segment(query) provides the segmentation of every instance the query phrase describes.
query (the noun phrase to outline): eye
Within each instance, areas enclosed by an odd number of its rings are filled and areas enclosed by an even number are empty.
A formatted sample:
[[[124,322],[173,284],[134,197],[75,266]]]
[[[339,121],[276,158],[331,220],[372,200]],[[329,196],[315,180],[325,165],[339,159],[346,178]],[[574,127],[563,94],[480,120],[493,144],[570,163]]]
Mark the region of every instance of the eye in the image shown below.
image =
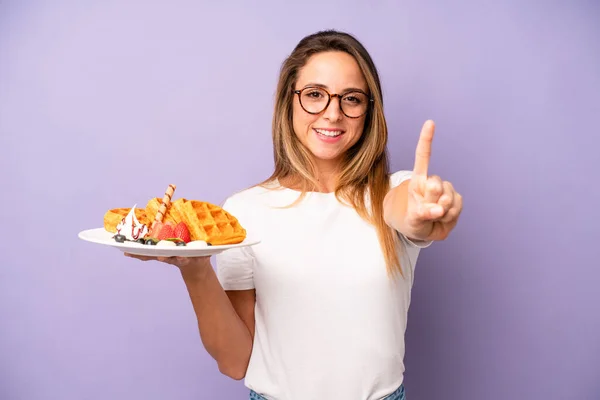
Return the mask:
[[[316,99],[323,97],[323,93],[317,90],[310,90],[312,91],[308,91],[305,95],[308,97],[310,97]]]
[[[343,97],[344,102],[350,103],[354,105],[358,105],[364,102],[366,98],[365,97],[362,93],[349,93]]]

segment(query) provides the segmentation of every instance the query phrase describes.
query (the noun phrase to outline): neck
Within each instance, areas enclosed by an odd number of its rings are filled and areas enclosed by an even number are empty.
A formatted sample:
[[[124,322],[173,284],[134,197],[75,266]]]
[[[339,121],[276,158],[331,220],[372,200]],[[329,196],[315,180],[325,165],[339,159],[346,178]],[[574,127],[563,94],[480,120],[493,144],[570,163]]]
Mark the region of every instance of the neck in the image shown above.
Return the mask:
[[[337,180],[337,176],[339,171],[339,164],[331,162],[321,161],[316,164],[317,170],[318,190],[321,192],[334,192]]]

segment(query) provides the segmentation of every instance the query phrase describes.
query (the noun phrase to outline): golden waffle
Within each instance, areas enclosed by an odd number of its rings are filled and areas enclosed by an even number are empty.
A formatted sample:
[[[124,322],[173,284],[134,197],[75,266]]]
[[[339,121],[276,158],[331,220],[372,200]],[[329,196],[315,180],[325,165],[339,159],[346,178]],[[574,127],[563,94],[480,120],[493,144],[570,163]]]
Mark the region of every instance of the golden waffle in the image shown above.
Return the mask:
[[[180,199],[172,202],[165,216],[174,220],[180,219],[186,224],[190,232],[191,240],[202,240],[213,245],[237,244],[243,241],[246,237],[246,231],[235,217],[220,207],[204,201]]]
[[[218,206],[207,202],[196,200],[188,200],[184,198],[179,198],[168,205],[164,214],[163,223],[171,222],[175,225],[181,222],[185,223],[190,233],[191,240],[202,240],[213,245],[238,244],[246,238],[246,231],[240,224],[237,218]],[[150,227],[163,201],[161,198],[151,198],[144,209],[135,208],[135,215],[139,222]],[[107,231],[115,233],[116,227],[129,212],[131,208],[116,208],[106,212],[104,219],[104,226]]]
[[[104,218],[104,229],[110,232],[116,233],[116,228],[119,223],[128,215],[132,208],[116,208],[110,210],[105,213]],[[145,210],[136,208],[135,213],[136,217],[140,223],[148,225],[151,220],[148,218]]]
[[[158,198],[154,198],[149,200],[144,211],[150,220],[154,220],[155,217],[162,203],[162,199]],[[182,221],[182,219],[177,212],[173,212],[172,203],[168,206],[162,221],[163,223],[170,222],[176,224]],[[180,199],[175,201],[182,201]]]

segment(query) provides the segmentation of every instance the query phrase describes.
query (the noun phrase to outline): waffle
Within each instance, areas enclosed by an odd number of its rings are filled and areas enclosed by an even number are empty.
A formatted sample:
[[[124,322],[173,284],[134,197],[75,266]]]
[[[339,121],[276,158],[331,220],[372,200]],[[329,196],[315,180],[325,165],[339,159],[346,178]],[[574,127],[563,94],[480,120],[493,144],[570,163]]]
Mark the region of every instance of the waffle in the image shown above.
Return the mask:
[[[105,213],[104,218],[104,229],[112,233],[116,233],[116,228],[119,223],[128,215],[132,208],[117,208],[109,210]],[[146,210],[136,208],[135,213],[136,217],[140,223],[145,224],[149,224],[150,220],[147,216]]]
[[[170,184],[165,192],[163,198],[151,198],[144,209],[135,208],[135,214],[139,223],[144,224],[149,228],[151,236],[157,233],[152,231],[157,225],[170,223],[174,226],[182,222],[187,226],[192,241],[201,240],[213,245],[237,244],[242,242],[246,237],[246,231],[235,217],[220,207],[205,201],[189,200],[182,198],[172,201],[172,196],[177,186]],[[107,211],[104,217],[104,226],[107,231],[115,233],[117,225],[124,219],[132,208],[116,208]]]
[[[246,231],[235,217],[220,207],[211,203],[202,201],[181,198],[172,202],[169,206],[164,218],[164,222],[171,221],[175,223],[183,221],[189,229],[191,240],[201,240],[214,245],[236,244],[242,242],[246,237]],[[160,206],[160,200],[151,199],[146,208],[146,212],[150,215],[157,206]]]
[[[162,204],[162,200],[159,198],[154,198],[149,200],[146,206],[145,210],[145,214],[150,217],[150,220],[154,218]],[[161,222],[165,223],[170,222],[176,225],[178,223],[182,221],[182,219],[178,213],[174,211],[172,207],[172,203],[170,203]],[[181,200],[175,200],[180,202]]]

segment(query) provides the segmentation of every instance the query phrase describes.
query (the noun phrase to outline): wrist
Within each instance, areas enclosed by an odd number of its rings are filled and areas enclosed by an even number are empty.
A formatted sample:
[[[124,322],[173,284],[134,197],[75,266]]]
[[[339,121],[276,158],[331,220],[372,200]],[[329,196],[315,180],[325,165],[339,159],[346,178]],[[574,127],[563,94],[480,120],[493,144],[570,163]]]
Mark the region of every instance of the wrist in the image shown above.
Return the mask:
[[[211,265],[209,257],[202,257],[200,258],[195,258],[189,259],[187,263],[179,266],[179,269],[184,281],[204,281],[209,276],[210,272],[214,272]]]
[[[431,241],[431,232],[433,225],[426,223],[422,224],[418,227],[414,227],[407,223],[406,223],[404,228],[398,230],[399,233],[403,235],[406,239],[415,244],[427,243]]]

